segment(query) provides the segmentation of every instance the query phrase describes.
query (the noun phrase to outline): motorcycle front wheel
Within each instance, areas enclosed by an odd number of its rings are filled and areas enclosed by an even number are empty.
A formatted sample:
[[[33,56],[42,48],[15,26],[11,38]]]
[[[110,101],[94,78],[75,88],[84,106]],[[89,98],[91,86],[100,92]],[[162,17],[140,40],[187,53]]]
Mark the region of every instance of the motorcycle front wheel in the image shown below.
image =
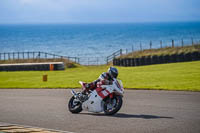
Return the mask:
[[[80,101],[76,100],[74,96],[73,95],[69,101],[68,106],[69,111],[72,113],[80,113],[82,110],[82,103]]]
[[[115,95],[112,99],[108,97],[105,101],[104,106],[104,113],[107,115],[112,115],[118,112],[120,109],[122,105],[123,101],[121,96],[117,96]]]

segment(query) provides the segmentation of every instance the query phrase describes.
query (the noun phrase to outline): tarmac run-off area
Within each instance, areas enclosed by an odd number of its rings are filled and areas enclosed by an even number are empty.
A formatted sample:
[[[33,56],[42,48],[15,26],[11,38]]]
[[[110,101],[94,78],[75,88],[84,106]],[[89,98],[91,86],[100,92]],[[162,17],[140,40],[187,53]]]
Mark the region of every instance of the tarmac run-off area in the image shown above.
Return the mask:
[[[70,90],[64,89],[0,89],[0,133],[8,132],[12,130],[13,133],[22,131],[23,128],[25,132],[32,132],[36,133],[43,132],[43,133],[47,132],[51,133],[56,132],[93,133],[164,133],[200,133],[200,92],[169,91],[138,90],[126,90],[123,99],[123,105],[120,111],[115,116],[106,116],[102,113],[91,113],[84,111],[79,114],[71,114],[68,110],[68,102],[71,96]]]

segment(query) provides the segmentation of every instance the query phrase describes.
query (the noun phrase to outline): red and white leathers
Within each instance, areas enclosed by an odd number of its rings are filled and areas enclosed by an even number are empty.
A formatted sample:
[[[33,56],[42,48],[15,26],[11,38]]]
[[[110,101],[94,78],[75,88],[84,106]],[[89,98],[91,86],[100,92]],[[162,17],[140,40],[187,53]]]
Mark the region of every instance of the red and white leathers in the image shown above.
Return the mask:
[[[108,72],[105,72],[101,74],[98,79],[92,82],[85,85],[85,89],[84,92],[88,92],[89,90],[93,90],[97,88],[98,87],[100,86],[98,85],[108,85],[112,84],[113,80],[113,79]]]

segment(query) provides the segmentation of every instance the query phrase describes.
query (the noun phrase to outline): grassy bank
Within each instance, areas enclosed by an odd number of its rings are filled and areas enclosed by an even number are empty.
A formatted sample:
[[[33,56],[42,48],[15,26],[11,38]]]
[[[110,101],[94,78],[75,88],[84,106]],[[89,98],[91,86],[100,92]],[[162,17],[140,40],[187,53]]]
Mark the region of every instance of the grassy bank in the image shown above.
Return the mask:
[[[133,89],[153,89],[176,90],[181,90],[200,91],[200,61],[193,61],[195,62],[175,63],[158,65],[154,65],[137,67],[117,67],[119,71],[119,77],[123,82],[125,88]],[[75,68],[68,68],[64,71],[41,71],[19,72],[0,72],[0,88],[80,88],[80,85],[78,83],[79,80],[90,82],[98,78],[98,77],[102,72],[106,71],[109,66],[79,66]],[[48,75],[48,82],[42,82],[42,76],[46,74]]]
[[[196,52],[200,52],[200,44],[196,44],[196,45],[187,46],[181,47],[182,46],[178,47],[170,47],[155,49],[149,49],[140,51],[136,51],[125,55],[123,55],[117,58],[139,58],[145,56],[159,56],[163,55],[163,56],[167,55],[180,54],[184,54]]]

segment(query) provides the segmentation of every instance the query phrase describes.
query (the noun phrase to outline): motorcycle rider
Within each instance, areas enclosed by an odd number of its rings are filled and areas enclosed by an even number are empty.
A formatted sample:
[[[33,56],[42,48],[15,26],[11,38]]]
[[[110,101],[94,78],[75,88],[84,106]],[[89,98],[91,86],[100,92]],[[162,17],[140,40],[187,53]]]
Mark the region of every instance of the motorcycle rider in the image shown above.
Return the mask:
[[[111,85],[114,80],[114,78],[116,79],[118,75],[118,71],[117,68],[113,67],[110,67],[107,72],[102,73],[97,80],[96,80],[92,82],[87,84],[86,82],[85,87],[83,91],[82,92],[83,95],[80,96],[80,99],[84,98],[87,92],[90,92],[88,91],[93,90],[97,88],[99,84],[100,85]]]

